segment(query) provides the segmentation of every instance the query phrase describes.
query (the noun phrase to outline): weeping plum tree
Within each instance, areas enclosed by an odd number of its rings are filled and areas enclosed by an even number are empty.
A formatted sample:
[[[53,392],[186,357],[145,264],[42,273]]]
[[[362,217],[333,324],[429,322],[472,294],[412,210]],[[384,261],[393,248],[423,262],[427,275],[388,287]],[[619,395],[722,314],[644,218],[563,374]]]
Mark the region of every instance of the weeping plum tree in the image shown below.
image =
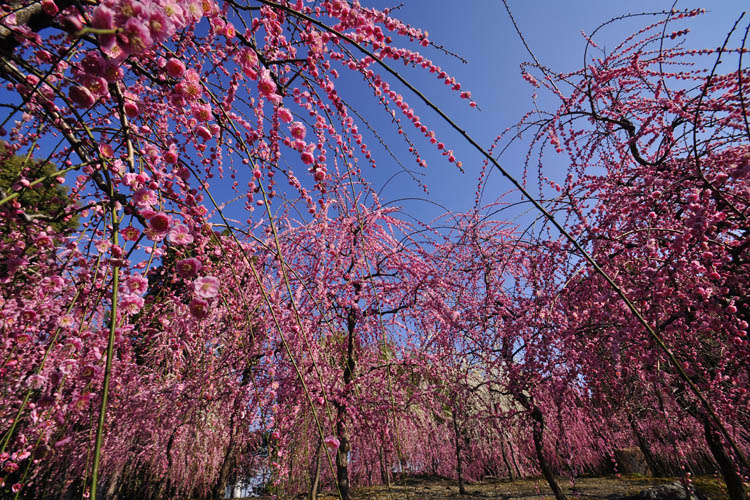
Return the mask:
[[[566,321],[555,304],[559,285],[554,277],[558,261],[555,251],[523,240],[514,224],[485,221],[477,212],[456,219],[458,235],[437,252],[445,266],[442,305],[453,312],[449,317],[450,328],[459,332],[449,346],[461,345],[463,370],[475,371],[464,383],[467,391],[484,399],[479,416],[495,441],[506,440],[498,429],[520,427],[518,434],[526,437],[525,443],[511,442],[511,449],[522,445],[558,499],[566,498],[555,475],[568,469],[582,471],[598,462],[601,456],[593,451],[600,444],[588,439],[594,432],[592,422],[583,416],[575,401],[585,397],[574,381],[578,374],[576,365],[567,363],[566,347],[558,335]],[[460,398],[453,409],[454,415],[467,413],[468,398]],[[498,203],[492,206],[495,210],[507,203]]]
[[[742,15],[719,48],[693,51],[676,42],[689,33],[683,23],[702,12],[669,13],[664,19],[649,25],[607,53],[600,54],[594,40],[589,41],[585,68],[572,75],[554,75],[539,66],[539,80],[526,73],[527,81],[560,97],[561,107],[541,121],[532,147],[564,154],[570,164],[566,179],[558,184],[546,178],[559,193],[551,207],[564,212],[572,232],[608,274],[613,277],[658,335],[649,335],[600,275],[583,262],[570,264],[561,300],[568,323],[562,333],[570,347],[569,356],[584,367],[589,388],[611,395],[636,391],[651,419],[660,417],[666,426],[692,427],[714,459],[733,499],[744,499],[741,473],[748,468],[747,395],[749,350],[747,289],[749,236],[748,164],[750,160],[747,91],[749,73],[743,62],[748,28],[741,29]],[[677,422],[667,416],[670,409],[678,411]],[[559,249],[565,253],[571,245],[563,241]]]
[[[689,51],[678,44],[688,31],[666,27],[696,19],[698,11],[669,13],[573,74],[557,75],[539,64],[524,66],[523,79],[560,99],[560,108],[550,115],[528,114],[518,130],[535,129],[528,158],[539,150],[542,183],[550,182],[545,154],[550,147],[570,161],[569,177],[550,186],[557,194],[542,205],[448,116],[418,93],[412,92],[497,167],[554,229],[530,233],[495,219],[497,206],[443,217],[450,229],[404,223],[404,216],[380,203],[361,165],[380,166],[366,139],[380,140],[393,162],[426,166],[425,146],[457,167],[463,166],[392,83],[416,90],[388,64],[397,61],[436,77],[472,108],[471,94],[425,54],[446,54],[422,31],[357,1],[113,0],[86,2],[17,0],[0,5],[0,75],[5,83],[0,132],[6,139],[4,157],[43,158],[56,168],[4,170],[1,225],[0,459],[2,495],[29,498],[80,496],[116,498],[221,497],[232,480],[261,478],[280,497],[327,487],[346,500],[353,484],[390,483],[391,474],[435,471],[463,479],[479,479],[502,462],[511,477],[541,473],[558,499],[566,495],[556,476],[603,469],[613,448],[643,441],[659,460],[674,452],[677,462],[703,453],[720,467],[732,499],[742,499],[748,447],[748,175],[747,71],[742,64],[747,30],[740,27],[720,49]],[[393,126],[389,139],[346,100],[342,82],[357,81]],[[79,227],[50,224],[29,201],[34,190],[68,179],[67,202],[55,206],[54,222],[80,221]],[[628,398],[617,392],[627,382],[636,387]],[[717,64],[733,57],[738,69]]]
[[[285,266],[279,232],[306,222],[275,213],[282,200],[278,179],[283,178],[288,205],[325,225],[332,195],[361,175],[359,164],[376,164],[336,84],[342,72],[354,75],[390,116],[401,116],[394,127],[408,142],[412,133],[438,143],[409,105],[378,73],[374,57],[358,55],[345,40],[351,40],[376,52],[377,58],[406,61],[438,76],[468,102],[469,94],[418,50],[431,46],[426,34],[378,10],[335,0],[310,7],[302,2],[114,1],[82,4],[55,0],[5,3],[0,14],[0,69],[8,101],[0,127],[7,137],[9,154],[23,154],[35,147],[60,168],[55,172],[19,171],[11,183],[24,189],[71,173],[69,216],[80,206],[81,229],[71,235],[49,229],[38,220],[24,220],[15,192],[3,196],[0,204],[13,209],[4,221],[2,313],[3,323],[2,459],[6,493],[30,496],[63,492],[151,497],[220,494],[236,456],[250,457],[278,424],[276,364],[284,362],[295,368],[300,352],[292,349],[296,296],[282,291],[292,271]],[[320,441],[330,434],[308,394],[306,405],[314,414]],[[339,397],[339,422],[347,422],[348,400]],[[242,207],[228,217],[226,203],[237,196]],[[339,390],[347,390],[354,373],[349,369]],[[37,247],[33,269],[27,256],[30,245]],[[273,458],[281,458],[283,449],[271,447]],[[425,165],[423,157],[413,154],[414,164]],[[304,386],[306,372],[293,373]],[[338,308],[353,313],[353,303]]]
[[[419,364],[411,358],[417,353],[400,339],[419,334],[408,328],[402,317],[417,306],[418,301],[432,276],[431,269],[416,241],[408,236],[414,230],[397,217],[394,209],[364,206],[348,200],[342,192],[336,205],[350,208],[336,217],[323,219],[283,234],[280,247],[286,263],[294,272],[290,274],[288,292],[294,296],[299,321],[289,327],[295,334],[288,342],[306,382],[304,391],[290,366],[279,388],[279,397],[283,395],[287,406],[294,403],[300,415],[286,413],[278,417],[280,444],[293,441],[301,416],[311,414],[302,392],[306,391],[321,415],[304,419],[332,431],[323,441],[333,456],[310,450],[314,461],[323,461],[324,470],[335,464],[335,480],[340,496],[346,500],[350,496],[351,467],[362,467],[378,449],[387,443],[389,434],[398,439],[398,425],[405,425],[410,417],[403,407],[405,399],[407,368]],[[313,441],[305,445],[318,448]],[[294,471],[286,470],[292,480]]]

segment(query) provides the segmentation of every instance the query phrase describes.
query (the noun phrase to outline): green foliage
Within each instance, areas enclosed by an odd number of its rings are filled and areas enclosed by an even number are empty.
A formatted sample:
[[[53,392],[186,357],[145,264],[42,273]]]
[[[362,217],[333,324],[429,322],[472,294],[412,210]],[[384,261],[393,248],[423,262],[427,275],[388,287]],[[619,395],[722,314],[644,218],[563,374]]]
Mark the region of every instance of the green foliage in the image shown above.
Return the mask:
[[[70,206],[71,200],[66,187],[58,183],[56,177],[51,177],[31,188],[21,188],[17,198],[9,203],[17,202],[25,214],[38,220],[43,226],[50,226],[57,232],[68,233],[76,229],[79,224],[78,214],[66,215],[66,208]],[[55,172],[59,169],[51,162],[40,161],[26,156],[12,154],[8,149],[6,144],[0,141],[0,199],[15,192],[14,186],[22,177],[30,181],[45,177]],[[2,232],[8,232],[11,228],[7,221],[2,226]]]

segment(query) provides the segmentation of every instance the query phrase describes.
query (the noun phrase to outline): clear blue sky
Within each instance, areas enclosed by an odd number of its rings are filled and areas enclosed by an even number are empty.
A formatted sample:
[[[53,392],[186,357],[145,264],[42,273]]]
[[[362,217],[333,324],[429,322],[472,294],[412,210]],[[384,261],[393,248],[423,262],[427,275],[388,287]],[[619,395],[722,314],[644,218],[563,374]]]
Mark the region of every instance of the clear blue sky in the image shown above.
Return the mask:
[[[461,82],[464,89],[471,91],[481,110],[471,109],[441,82],[424,71],[409,70],[399,63],[392,64],[483,145],[487,147],[498,133],[517,122],[523,114],[532,108],[532,87],[521,79],[519,65],[530,59],[509,19],[501,0],[403,0],[403,5],[392,14],[415,27],[428,30],[431,40],[466,59],[466,64],[433,48],[423,49],[424,53]],[[420,172],[430,190],[429,200],[455,211],[471,209],[482,159],[462,139],[398,83],[391,80],[392,86],[412,103],[425,124],[436,130],[438,138],[454,150],[464,166],[463,174],[443,157],[412,127],[406,126],[407,131],[428,162],[426,170],[417,167],[387,116],[361,81],[341,84],[340,92],[379,132],[406,166]],[[673,6],[671,1],[536,0],[509,0],[509,5],[527,41],[542,64],[560,72],[574,71],[582,67],[585,42],[580,32],[590,32],[604,21],[628,13],[668,10]],[[715,0],[706,4],[684,2],[676,4],[677,9],[707,8],[709,12],[688,24],[692,31],[687,40],[691,48],[718,47],[747,2],[737,0]],[[380,189],[400,169],[378,145],[378,141],[360,124],[365,139],[376,153],[378,168],[373,170],[368,167],[365,173],[375,188]],[[598,34],[596,39],[606,47],[613,47],[634,30],[660,18],[640,17],[617,22]],[[400,174],[383,189],[382,202],[411,197],[425,197],[420,187],[407,176]],[[404,212],[427,222],[442,213],[442,209],[423,201],[398,201]],[[502,156],[501,161],[513,174],[520,174],[527,143],[526,139]],[[483,201],[488,202],[510,189],[509,183],[494,172]],[[228,206],[227,214],[242,222],[247,218],[241,199]],[[236,195],[218,181],[213,185],[220,201],[227,201]],[[398,1],[362,0],[362,4],[382,9],[397,5]],[[301,179],[308,185],[302,168],[295,166]],[[554,110],[558,103],[547,102],[547,110]],[[0,98],[11,100],[6,91],[1,89]],[[262,211],[256,209],[253,219],[261,219]],[[750,16],[745,16],[742,29],[750,22]],[[296,162],[296,155],[290,155],[285,161]],[[565,165],[560,163],[559,173],[565,173]]]
[[[413,83],[438,104],[483,145],[488,145],[497,134],[514,123],[532,107],[532,87],[521,79],[519,64],[530,60],[500,0],[406,0],[393,14],[413,26],[428,30],[431,40],[462,56],[469,62],[464,64],[433,49],[425,49],[424,53],[457,78],[479,104],[482,111],[472,110],[441,82],[422,71],[407,71],[401,63],[393,64]],[[509,5],[528,43],[542,64],[560,72],[574,71],[582,67],[585,42],[580,32],[591,32],[604,21],[623,14],[669,10],[673,2],[653,1],[557,1],[547,0],[531,1],[509,0]],[[429,162],[428,168],[421,170],[430,189],[430,199],[453,210],[465,210],[472,206],[481,159],[458,136],[443,125],[437,115],[417,105],[417,98],[409,96],[423,121],[436,129],[439,137],[452,147],[464,164],[465,174],[461,174],[417,134],[413,128],[407,129]],[[726,34],[747,3],[733,0],[708,2],[704,4],[683,2],[676,4],[677,9],[707,8],[707,13],[674,29],[690,26],[689,47],[700,48],[721,46]],[[637,29],[660,19],[656,17],[639,17],[618,22],[597,34],[597,39],[605,47],[612,47]],[[383,192],[384,201],[413,196],[424,196],[420,188],[405,175],[400,175]],[[374,185],[381,186],[398,168],[386,154],[380,154],[377,171],[368,170]],[[423,202],[400,202],[406,211],[420,218],[428,219],[440,211]],[[512,149],[502,157],[502,162],[511,172],[520,173],[525,147]],[[484,199],[490,201],[511,187],[495,172]],[[370,116],[384,116],[370,101],[349,96],[362,106],[359,111]],[[363,4],[383,8],[396,4],[388,2],[363,0]],[[404,153],[398,156],[413,167],[405,148],[396,142],[394,148]],[[407,97],[408,91],[393,82],[393,88]],[[743,31],[750,18],[747,14],[741,25]],[[368,142],[374,146],[377,142],[366,134]],[[382,129],[390,127],[384,119]]]

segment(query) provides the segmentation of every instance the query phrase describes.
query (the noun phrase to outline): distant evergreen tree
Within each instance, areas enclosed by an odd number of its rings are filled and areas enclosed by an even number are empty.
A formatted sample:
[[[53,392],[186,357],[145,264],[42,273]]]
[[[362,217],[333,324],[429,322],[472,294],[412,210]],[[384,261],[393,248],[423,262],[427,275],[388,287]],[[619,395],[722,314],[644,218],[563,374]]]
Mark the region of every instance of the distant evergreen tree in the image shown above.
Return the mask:
[[[15,200],[19,205],[26,217],[13,217],[8,211],[19,206],[10,202],[0,208],[3,214],[3,222],[0,226],[0,231],[5,234],[9,233],[14,228],[15,224],[26,224],[37,218],[41,225],[52,227],[56,232],[67,233],[77,228],[79,224],[78,214],[69,214],[65,209],[71,205],[68,189],[56,181],[54,176],[30,188],[20,186],[19,195]],[[41,161],[22,155],[13,154],[4,142],[0,141],[0,200],[15,192],[22,177],[31,181],[47,176],[58,170],[57,166],[50,162]]]

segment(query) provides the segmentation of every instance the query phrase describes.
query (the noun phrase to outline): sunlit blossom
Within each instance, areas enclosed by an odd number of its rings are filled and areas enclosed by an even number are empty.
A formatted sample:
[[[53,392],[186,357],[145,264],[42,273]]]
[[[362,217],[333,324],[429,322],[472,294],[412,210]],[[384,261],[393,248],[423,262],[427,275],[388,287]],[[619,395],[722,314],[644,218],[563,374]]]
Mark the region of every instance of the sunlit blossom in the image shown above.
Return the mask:
[[[332,450],[336,450],[340,446],[340,442],[338,438],[334,436],[330,435],[324,439],[324,442],[327,447]]]
[[[142,308],[144,304],[144,299],[140,295],[134,294],[123,294],[122,299],[120,305],[121,309],[128,314],[137,314]]]
[[[148,288],[148,279],[141,275],[134,275],[127,278],[126,281],[127,287],[130,292],[136,294],[142,294],[146,292]]]
[[[201,277],[194,280],[194,290],[197,296],[206,299],[212,298],[218,295],[220,283],[218,279],[212,276],[204,276],[206,277]]]
[[[186,245],[192,243],[194,240],[193,236],[190,233],[189,229],[186,225],[182,224],[177,224],[168,232],[167,240],[171,243],[178,245]]]

